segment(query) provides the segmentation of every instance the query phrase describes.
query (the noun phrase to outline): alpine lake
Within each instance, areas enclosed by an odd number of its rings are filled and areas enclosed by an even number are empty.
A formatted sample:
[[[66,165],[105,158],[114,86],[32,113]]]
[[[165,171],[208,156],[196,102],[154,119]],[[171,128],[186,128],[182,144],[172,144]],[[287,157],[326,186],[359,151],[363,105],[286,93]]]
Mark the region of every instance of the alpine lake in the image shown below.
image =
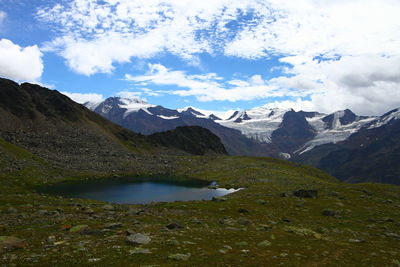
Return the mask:
[[[208,182],[201,180],[192,180],[168,178],[139,178],[135,178],[103,179],[99,179],[79,181],[72,181],[43,186],[36,190],[42,193],[61,196],[67,198],[77,198],[97,200],[113,203],[122,204],[144,204],[154,202],[167,202],[182,201],[205,200],[210,200],[215,197],[221,197],[241,189],[232,189],[218,188],[217,182]]]

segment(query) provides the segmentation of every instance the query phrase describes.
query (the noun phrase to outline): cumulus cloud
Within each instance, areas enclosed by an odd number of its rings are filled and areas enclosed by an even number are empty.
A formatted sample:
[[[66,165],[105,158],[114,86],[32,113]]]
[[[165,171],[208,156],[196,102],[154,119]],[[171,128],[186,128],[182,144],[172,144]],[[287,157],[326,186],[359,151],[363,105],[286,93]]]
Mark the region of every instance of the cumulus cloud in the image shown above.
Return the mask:
[[[68,65],[73,71],[86,75],[112,72],[117,64],[154,57],[163,53],[169,53],[180,57],[193,65],[199,65],[199,53],[248,59],[261,59],[280,58],[285,73],[274,79],[261,81],[239,80],[222,81],[214,77],[196,77],[181,71],[175,71],[154,66],[153,72],[139,77],[126,77],[134,82],[143,84],[175,85],[181,88],[170,93],[182,96],[196,96],[200,101],[223,100],[235,101],[282,96],[291,97],[280,105],[292,104],[305,109],[314,108],[325,112],[348,107],[362,113],[379,113],[400,105],[400,85],[398,76],[400,48],[400,2],[392,0],[333,0],[329,1],[307,0],[248,0],[214,0],[204,1],[182,0],[156,0],[152,1],[126,0],[76,0],[43,8],[37,12],[37,17],[61,32],[61,36],[45,44],[46,51],[55,51],[65,58]]]
[[[8,78],[19,81],[31,81],[35,82],[41,77],[43,70],[42,54],[40,50],[37,46],[20,47],[19,45],[15,44],[11,41],[6,39],[0,39],[0,76]]]
[[[64,92],[60,92],[63,94],[67,96],[74,101],[78,103],[83,104],[87,102],[94,103],[98,103],[103,101],[104,99],[103,95],[94,93],[78,93]]]
[[[297,96],[304,94],[296,89],[284,89],[268,83],[262,79],[261,75],[255,75],[245,80],[226,80],[214,73],[207,73],[199,75],[192,75],[188,74],[184,71],[171,70],[160,64],[148,64],[149,70],[145,75],[135,76],[128,74],[125,75],[126,80],[130,81],[139,86],[149,84],[161,86],[166,85],[172,85],[179,88],[163,92],[181,96],[194,96],[200,101],[229,101],[250,100],[270,97]]]

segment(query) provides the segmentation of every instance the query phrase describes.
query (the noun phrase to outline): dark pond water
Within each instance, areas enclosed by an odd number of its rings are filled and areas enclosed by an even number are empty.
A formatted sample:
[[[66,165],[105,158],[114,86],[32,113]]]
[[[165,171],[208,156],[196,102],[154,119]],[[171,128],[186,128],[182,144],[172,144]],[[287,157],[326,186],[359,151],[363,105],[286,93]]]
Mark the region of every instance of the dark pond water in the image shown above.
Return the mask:
[[[38,191],[49,194],[62,196],[69,198],[80,198],[98,200],[114,203],[127,204],[143,204],[153,202],[169,202],[178,201],[201,200],[210,200],[214,197],[222,196],[238,191],[234,189],[225,189],[221,188],[215,189],[211,189],[202,181],[166,181],[127,179],[105,179],[101,180],[94,180],[74,182],[63,183],[42,187]]]

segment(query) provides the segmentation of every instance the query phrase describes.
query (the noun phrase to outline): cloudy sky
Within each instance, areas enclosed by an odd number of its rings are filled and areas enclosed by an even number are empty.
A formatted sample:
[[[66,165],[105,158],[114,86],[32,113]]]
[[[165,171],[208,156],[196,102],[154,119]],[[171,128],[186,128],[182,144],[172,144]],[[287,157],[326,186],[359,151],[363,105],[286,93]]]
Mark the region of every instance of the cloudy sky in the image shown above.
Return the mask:
[[[110,96],[120,95],[141,97],[151,103],[173,108],[192,106],[210,110],[246,109],[262,105],[327,112],[348,108],[362,115],[379,114],[400,106],[400,0],[164,0],[0,0],[0,76],[19,81],[36,82],[65,93],[78,102],[97,101]]]

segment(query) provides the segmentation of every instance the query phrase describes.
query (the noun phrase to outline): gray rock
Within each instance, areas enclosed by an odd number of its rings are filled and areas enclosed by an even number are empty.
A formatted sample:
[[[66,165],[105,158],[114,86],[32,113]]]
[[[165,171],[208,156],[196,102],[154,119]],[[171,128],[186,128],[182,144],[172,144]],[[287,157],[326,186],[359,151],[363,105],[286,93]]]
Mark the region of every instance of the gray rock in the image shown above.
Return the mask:
[[[321,213],[321,215],[326,216],[331,216],[333,217],[339,215],[339,212],[335,210],[331,209],[324,209]]]
[[[313,189],[309,189],[305,190],[306,189],[302,189],[293,192],[293,195],[300,198],[317,198],[318,196],[318,190]]]
[[[144,234],[138,233],[136,234],[127,236],[126,238],[126,242],[130,245],[145,245],[149,243],[150,243],[151,239],[150,237]]]
[[[102,209],[109,211],[114,211],[115,209],[115,207],[114,206],[110,204],[107,204],[103,206]]]
[[[257,244],[257,246],[262,247],[267,247],[271,245],[271,242],[267,240],[265,240]]]
[[[19,238],[12,236],[0,236],[0,252],[5,251],[11,251],[17,249],[22,249],[26,247],[27,245],[27,243],[23,240]]]
[[[366,241],[362,239],[349,239],[348,241],[351,243],[365,243]]]
[[[212,201],[217,202],[223,202],[229,200],[227,198],[223,197],[214,197],[213,196]]]
[[[186,254],[176,253],[178,254],[172,254],[168,256],[168,259],[183,261],[187,261],[190,257],[191,255],[190,253]]]
[[[148,249],[138,247],[136,248],[135,248],[131,250],[129,250],[129,252],[131,255],[134,254],[151,254],[151,251]]]
[[[180,229],[184,227],[178,223],[174,222],[172,223],[171,223],[167,225],[166,226],[167,229],[171,230]]]
[[[240,213],[249,213],[249,211],[248,210],[243,208],[239,208],[238,211]]]
[[[120,228],[122,227],[122,223],[118,222],[119,223],[108,223],[104,225],[104,228],[107,229],[113,229]]]

